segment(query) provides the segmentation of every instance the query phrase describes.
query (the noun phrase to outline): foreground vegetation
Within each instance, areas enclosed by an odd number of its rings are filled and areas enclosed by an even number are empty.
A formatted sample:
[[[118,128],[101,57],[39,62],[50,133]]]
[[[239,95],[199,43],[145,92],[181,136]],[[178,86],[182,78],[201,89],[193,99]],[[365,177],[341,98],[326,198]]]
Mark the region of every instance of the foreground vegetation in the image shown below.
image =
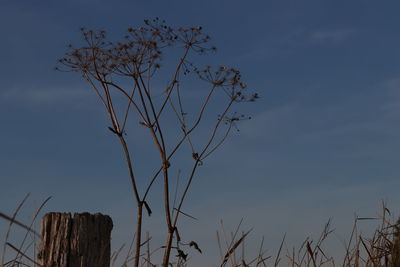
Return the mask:
[[[213,266],[230,266],[234,267],[259,266],[310,266],[314,267],[325,266],[342,266],[346,267],[355,266],[377,267],[381,266],[394,267],[400,266],[400,219],[396,221],[387,207],[383,202],[380,215],[372,218],[356,217],[350,235],[347,239],[343,253],[339,258],[332,257],[328,248],[324,244],[330,237],[333,232],[331,222],[327,222],[321,234],[317,240],[306,238],[299,248],[288,245],[284,237],[277,251],[271,254],[267,254],[263,238],[257,252],[252,251],[248,253],[245,246],[255,238],[249,238],[250,231],[242,231],[241,222],[233,232],[228,232],[221,221],[221,230],[217,232],[217,240],[221,259]],[[5,236],[1,258],[1,267],[33,266],[40,266],[37,262],[37,248],[40,241],[40,236],[33,228],[42,208],[50,198],[46,199],[38,209],[29,223],[21,222],[16,218],[28,196],[19,204],[12,217],[0,212],[0,217],[8,221],[9,225]],[[203,252],[195,242],[186,245],[187,250],[179,249],[176,257],[171,257],[170,266],[182,267],[194,264],[191,260],[190,253]],[[140,257],[140,266],[161,266],[156,262],[157,254],[161,248],[150,248],[150,234],[147,234],[146,240],[141,246],[146,248]],[[131,245],[127,252],[123,253],[124,246],[111,254],[111,262],[113,266],[132,266],[135,257]],[[359,232],[359,223],[366,220],[379,220],[379,224],[371,236],[365,236]],[[22,239],[16,244],[10,243],[13,233],[22,229],[25,233]],[[116,262],[123,262],[117,265]],[[288,247],[293,247],[290,251]]]

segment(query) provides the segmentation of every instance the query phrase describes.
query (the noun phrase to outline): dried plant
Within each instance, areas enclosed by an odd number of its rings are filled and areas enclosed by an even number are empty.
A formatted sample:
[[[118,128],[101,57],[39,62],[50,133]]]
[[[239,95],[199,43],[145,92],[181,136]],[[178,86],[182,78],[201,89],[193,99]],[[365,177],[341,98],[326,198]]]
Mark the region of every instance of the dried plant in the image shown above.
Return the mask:
[[[34,224],[43,208],[52,197],[47,197],[35,211],[30,223],[29,224],[25,224],[16,219],[17,216],[26,202],[30,195],[29,192],[24,198],[18,205],[12,216],[9,216],[1,212],[0,213],[0,218],[7,220],[9,224],[3,244],[3,249],[1,257],[0,267],[7,266],[13,267],[16,266],[40,266],[36,260],[36,244],[39,239],[40,241],[40,236],[34,229]],[[13,225],[19,226],[21,229],[25,230],[23,237],[19,245],[15,245],[9,240],[13,229]],[[11,249],[12,253],[6,253],[8,252],[7,248]],[[28,256],[32,252],[33,256]],[[7,255],[10,257],[6,260]]]
[[[383,266],[388,266],[392,267],[396,266],[400,266],[399,253],[399,240],[398,236],[399,230],[399,221],[395,222],[389,209],[387,208],[386,203],[382,202],[382,214],[375,218],[367,218],[357,217],[354,224],[349,243],[346,250],[346,255],[343,262],[343,266],[364,266],[368,267]],[[359,222],[365,220],[380,220],[381,222],[380,226],[376,229],[372,236],[368,238],[358,233],[357,228]]]
[[[326,223],[322,232],[316,242],[309,237],[304,240],[298,249],[288,249],[286,242],[286,235],[284,236],[275,256],[267,255],[264,249],[264,238],[263,238],[257,255],[253,252],[250,258],[245,253],[245,240],[249,232],[244,233],[238,238],[238,234],[240,230],[241,221],[235,231],[228,237],[223,223],[221,222],[221,232],[217,232],[217,237],[221,258],[221,267],[229,264],[233,267],[266,266],[320,267],[325,266],[362,267],[396,267],[400,266],[400,219],[395,222],[394,218],[391,214],[385,203],[382,203],[382,213],[376,217],[356,217],[351,233],[347,242],[344,247],[343,258],[330,256],[324,245],[325,242],[334,231],[331,227],[331,219]],[[371,236],[367,236],[360,233],[358,229],[361,222],[370,220],[379,220],[380,224]],[[284,260],[282,257],[282,253],[283,247],[287,251]],[[223,249],[224,245],[226,253],[223,253]],[[241,253],[238,252],[241,246]]]
[[[400,267],[399,255],[400,247],[400,219],[396,221],[384,202],[382,208],[382,213],[376,217],[362,217],[356,216],[348,241],[344,244],[344,252],[342,258],[339,254],[336,258],[329,255],[329,251],[324,243],[332,235],[331,220],[326,223],[320,236],[315,242],[308,236],[297,249],[289,249],[285,235],[276,252],[271,255],[267,255],[267,250],[264,249],[264,238],[262,238],[258,251],[252,250],[249,254],[245,246],[250,242],[248,239],[251,231],[241,231],[242,220],[233,232],[228,233],[221,220],[221,231],[217,231],[217,239],[221,258],[218,266],[247,267],[283,266],[304,267],[340,266],[347,267]],[[16,219],[29,195],[27,195],[17,207],[12,217],[0,212],[0,218],[7,220],[9,224],[3,246],[2,260],[0,264],[1,267],[40,266],[36,259],[35,246],[40,240],[39,234],[33,229],[33,225],[43,207],[50,198],[45,199],[35,213],[30,223],[24,223]],[[176,250],[176,260],[171,259],[169,265],[181,267],[190,266],[190,258],[183,248],[191,248],[201,253],[201,249],[196,242],[192,241],[188,243],[179,242],[171,248]],[[148,231],[145,240],[141,244],[145,251],[141,253],[141,266],[153,267],[158,265],[153,263],[153,254],[165,248],[165,246],[151,250],[150,243],[152,239]],[[359,224],[369,220],[380,221],[379,225],[371,235],[364,235],[360,233]],[[15,229],[11,229],[14,224],[25,231],[25,235],[19,245],[15,245],[9,238]],[[135,261],[134,239],[131,244],[121,266],[126,267]],[[116,259],[122,257],[124,245],[111,255],[111,266],[116,266]],[[29,237],[31,242],[26,242]]]
[[[213,68],[209,66],[202,68],[192,62],[196,57],[216,50],[209,43],[210,37],[203,33],[202,27],[180,28],[172,28],[157,18],[151,21],[145,19],[145,27],[129,28],[121,41],[113,42],[108,39],[105,31],[82,30],[84,45],[80,47],[70,46],[65,56],[59,60],[58,70],[77,72],[88,82],[100,100],[108,115],[111,125],[109,129],[119,140],[126,160],[137,212],[134,266],[139,267],[142,247],[142,227],[143,207],[150,216],[152,211],[148,196],[155,182],[161,176],[163,180],[163,202],[167,236],[163,256],[163,266],[167,266],[170,262],[171,249],[175,249],[179,258],[185,261],[187,255],[180,249],[181,241],[178,230],[178,218],[185,213],[181,210],[198,167],[204,165],[206,159],[222,145],[239,120],[249,119],[233,110],[236,105],[243,102],[254,102],[258,97],[257,93],[249,94],[238,70],[224,66]],[[153,164],[154,172],[150,177],[137,177],[138,167],[134,160],[142,156],[145,151],[135,151],[128,145],[129,125],[138,125],[133,130],[137,131],[138,126],[146,128],[159,157]],[[188,170],[183,190],[173,206],[171,202],[171,168],[182,169],[188,166],[180,166],[175,156],[179,150],[185,151],[184,144],[187,144],[187,157],[192,158],[192,164]],[[194,134],[201,126],[208,131],[208,137],[199,138]],[[186,96],[193,90],[189,88],[196,88],[196,94],[203,94],[191,102]],[[174,57],[175,63],[173,67],[163,60],[169,52]],[[147,186],[141,191],[138,185],[139,179],[141,184],[147,180]],[[160,80],[165,82],[166,86],[160,88]],[[174,117],[177,124],[173,125],[170,117]],[[201,86],[194,84],[195,80],[202,82]],[[175,238],[176,246],[172,245]]]

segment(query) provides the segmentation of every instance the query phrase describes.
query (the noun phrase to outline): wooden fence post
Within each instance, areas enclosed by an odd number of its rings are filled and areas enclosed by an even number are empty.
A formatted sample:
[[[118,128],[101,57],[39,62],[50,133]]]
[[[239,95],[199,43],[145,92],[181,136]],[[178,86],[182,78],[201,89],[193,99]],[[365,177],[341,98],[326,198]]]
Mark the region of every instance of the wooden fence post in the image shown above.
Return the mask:
[[[84,213],[75,213],[73,217],[68,213],[56,213],[52,212],[45,215],[42,220],[41,229],[41,242],[39,247],[38,262],[41,266],[48,267],[110,267],[110,236],[113,225],[112,220],[109,216],[103,215],[99,213],[94,214]]]

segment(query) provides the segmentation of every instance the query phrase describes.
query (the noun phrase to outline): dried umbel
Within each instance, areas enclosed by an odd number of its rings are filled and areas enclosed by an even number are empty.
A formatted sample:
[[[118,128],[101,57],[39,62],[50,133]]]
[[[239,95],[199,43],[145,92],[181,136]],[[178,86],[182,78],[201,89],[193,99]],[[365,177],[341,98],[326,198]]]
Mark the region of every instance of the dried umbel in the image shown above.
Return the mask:
[[[151,215],[151,209],[148,197],[156,179],[163,177],[163,203],[165,215],[167,238],[164,251],[163,266],[167,266],[170,261],[171,248],[175,249],[179,258],[185,261],[187,253],[182,250],[177,224],[180,215],[188,215],[182,211],[182,206],[198,167],[204,165],[204,160],[221,146],[233,128],[237,128],[236,123],[250,117],[238,114],[233,108],[240,102],[253,102],[258,98],[258,94],[251,94],[242,80],[240,71],[223,65],[215,68],[209,66],[202,68],[193,63],[201,56],[216,50],[213,46],[209,45],[210,37],[203,33],[203,27],[173,28],[157,18],[153,20],[145,20],[145,27],[129,28],[121,40],[116,42],[109,40],[105,31],[95,31],[81,28],[84,43],[82,47],[69,46],[66,55],[59,60],[58,70],[80,73],[97,94],[107,113],[111,123],[110,130],[117,136],[123,149],[137,207],[135,266],[139,265],[140,258],[142,227],[142,214],[143,206]],[[154,163],[154,174],[148,180],[148,184],[143,192],[138,188],[137,167],[132,159],[140,156],[143,151],[133,152],[127,143],[127,125],[133,121],[146,128],[159,157]],[[171,169],[179,169],[188,167],[186,182],[180,195],[175,191],[174,203],[170,201],[170,183]],[[201,82],[201,96],[192,103],[188,103],[185,96],[188,78]],[[193,161],[191,166],[180,166],[180,161],[175,156],[182,148],[186,143],[191,151],[188,155]],[[202,125],[209,132],[201,139],[196,139],[193,134]],[[165,87],[153,86],[153,81],[161,78],[166,80]],[[177,125],[173,128],[167,116],[173,116]],[[167,57],[174,57],[172,66],[163,60]],[[115,100],[117,96],[126,100],[124,104]],[[171,135],[177,136],[176,132],[180,133],[176,139],[169,139]],[[176,246],[171,245],[175,238]],[[214,112],[213,118],[208,111]],[[198,247],[194,246],[199,251]]]

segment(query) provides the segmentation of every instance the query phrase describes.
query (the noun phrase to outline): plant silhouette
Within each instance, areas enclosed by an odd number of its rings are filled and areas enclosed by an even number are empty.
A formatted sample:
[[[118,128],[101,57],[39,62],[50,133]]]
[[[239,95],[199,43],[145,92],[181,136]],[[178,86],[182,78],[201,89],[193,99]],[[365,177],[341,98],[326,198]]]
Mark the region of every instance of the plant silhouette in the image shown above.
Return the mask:
[[[61,58],[56,70],[78,72],[87,81],[98,97],[107,114],[111,124],[108,128],[118,139],[124,154],[132,187],[133,196],[137,207],[136,214],[134,266],[139,266],[142,245],[143,207],[151,215],[152,211],[149,199],[149,194],[158,178],[163,180],[163,208],[165,213],[166,241],[164,248],[162,265],[167,267],[170,263],[171,250],[175,249],[180,259],[185,262],[187,255],[181,248],[182,243],[177,224],[180,215],[188,215],[181,210],[198,167],[204,165],[206,159],[221,146],[239,121],[250,118],[238,113],[234,109],[239,103],[252,102],[259,98],[258,93],[249,93],[238,69],[221,66],[214,68],[210,66],[200,67],[194,63],[203,56],[217,49],[209,45],[210,37],[203,33],[202,27],[174,28],[157,18],[144,21],[144,27],[129,28],[122,40],[115,42],[109,40],[105,31],[81,29],[84,43],[80,48],[70,45],[65,57]],[[147,178],[138,178],[135,160],[147,151],[134,151],[128,144],[129,124],[137,126],[132,129],[145,128],[159,156],[153,163],[155,173]],[[178,195],[176,187],[174,202],[171,204],[171,168],[180,169],[189,166],[181,166],[175,155],[186,147],[190,149],[186,156],[192,160],[188,169],[182,192]],[[202,88],[194,100],[185,96],[191,87]],[[147,181],[147,186],[141,191],[138,185],[138,181]],[[163,80],[167,83],[165,87],[156,86],[156,81]],[[200,139],[195,133],[201,128],[205,135]],[[167,55],[173,56],[171,62],[164,62]],[[171,125],[172,117],[177,124]],[[194,241],[196,250],[201,251]],[[171,245],[175,239],[176,246]]]

